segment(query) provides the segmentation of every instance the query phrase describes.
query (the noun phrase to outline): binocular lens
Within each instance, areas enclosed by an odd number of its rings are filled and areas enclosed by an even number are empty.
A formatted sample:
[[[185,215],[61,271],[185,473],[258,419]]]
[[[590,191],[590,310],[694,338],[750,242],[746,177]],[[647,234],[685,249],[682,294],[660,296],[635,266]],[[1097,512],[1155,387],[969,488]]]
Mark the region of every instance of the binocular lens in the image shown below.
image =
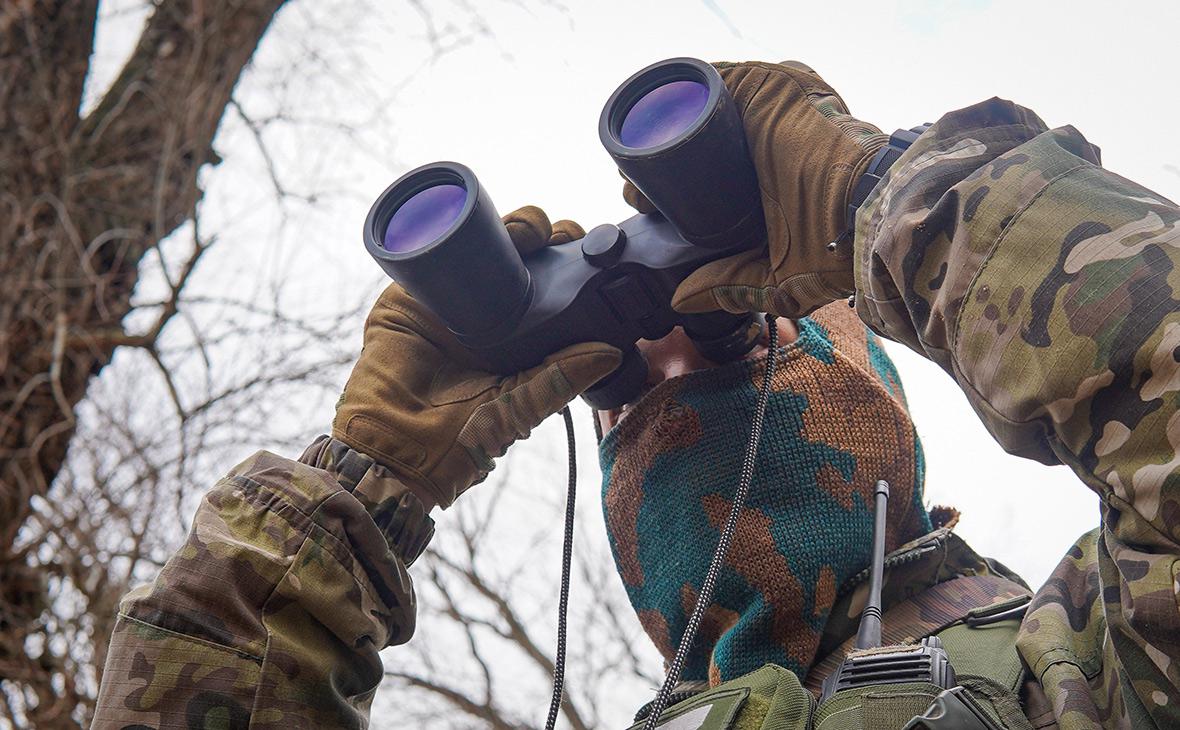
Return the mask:
[[[470,169],[454,162],[437,162],[411,170],[388,187],[374,202],[364,224],[365,247],[384,270],[417,300],[427,307],[470,347],[501,342],[523,316],[534,294],[531,278],[491,200]]]
[[[699,117],[704,109],[709,96],[709,89],[705,84],[691,80],[676,80],[659,86],[645,94],[628,110],[619,130],[619,141],[628,148],[639,149],[653,147],[673,139],[689,128]]]
[[[395,253],[407,253],[417,250],[438,239],[457,219],[462,211],[467,198],[467,191],[459,185],[443,183],[429,187],[415,194],[403,203],[394,213],[384,233],[383,246],[387,251]]]
[[[713,66],[693,58],[677,58],[659,62],[639,71],[615,90],[599,118],[599,138],[624,176],[636,186],[687,242],[700,247],[737,250],[757,245],[765,239],[765,225],[756,173],[749,157],[742,120],[722,77]]]

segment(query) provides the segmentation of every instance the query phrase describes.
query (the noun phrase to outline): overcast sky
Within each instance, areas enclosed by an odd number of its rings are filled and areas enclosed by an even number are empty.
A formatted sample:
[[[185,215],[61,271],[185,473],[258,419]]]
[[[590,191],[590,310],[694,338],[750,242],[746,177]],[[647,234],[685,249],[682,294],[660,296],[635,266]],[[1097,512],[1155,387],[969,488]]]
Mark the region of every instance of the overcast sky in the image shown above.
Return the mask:
[[[599,0],[558,4],[478,2],[478,20],[457,5],[431,2],[435,32],[449,51],[430,62],[429,32],[418,11],[401,3],[375,3],[368,11],[302,0],[281,13],[239,95],[246,109],[264,113],[277,105],[323,121],[339,119],[360,129],[349,141],[307,127],[269,132],[275,163],[304,189],[330,192],[276,230],[268,180],[243,125],[228,121],[218,145],[228,162],[210,176],[205,223],[220,233],[220,244],[199,269],[195,292],[256,285],[259,279],[282,277],[301,282],[292,309],[340,306],[376,295],[384,278],[361,247],[360,226],[374,196],[406,169],[435,160],[457,160],[473,168],[502,213],[529,202],[590,227],[628,217],[616,172],[597,140],[596,125],[601,106],[616,85],[640,67],[670,56],[693,56],[709,60],[802,60],[818,70],[843,96],[854,114],[888,131],[935,119],[945,112],[996,95],[1030,106],[1052,126],[1073,124],[1102,149],[1105,166],[1174,199],[1180,198],[1180,145],[1177,141],[1180,2],[1000,2],[996,1],[763,2]],[[1074,539],[1098,523],[1097,502],[1065,467],[1048,468],[1005,454],[991,441],[949,376],[898,345],[892,347],[928,459],[927,500],[956,506],[964,513],[958,531],[979,551],[1003,561],[1038,587]],[[516,449],[522,462],[548,465],[539,472],[561,493],[565,445],[558,418]],[[596,456],[586,408],[578,404],[582,511],[600,531]],[[113,69],[137,23],[134,13],[111,21],[100,38],[99,53]],[[325,67],[277,93],[267,82],[314,50]],[[308,422],[330,424],[331,403],[309,403]],[[306,37],[309,27],[324,31],[319,41]]]

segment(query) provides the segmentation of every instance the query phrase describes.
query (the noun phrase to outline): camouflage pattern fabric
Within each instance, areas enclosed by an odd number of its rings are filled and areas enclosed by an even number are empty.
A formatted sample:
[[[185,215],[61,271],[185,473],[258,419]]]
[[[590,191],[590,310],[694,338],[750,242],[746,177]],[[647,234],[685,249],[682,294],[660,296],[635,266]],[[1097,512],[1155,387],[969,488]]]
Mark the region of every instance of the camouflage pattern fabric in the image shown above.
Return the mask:
[[[876,340],[842,301],[798,321],[799,339],[779,349],[754,477],[727,560],[682,677],[719,684],[774,662],[803,678],[811,665],[840,586],[869,565],[873,487],[880,478],[892,484],[887,544],[893,548],[932,529],[922,502],[923,463],[919,445],[893,365]],[[766,363],[763,357],[665,380],[644,396],[599,444],[604,478],[603,504],[613,553],[628,596],[649,636],[667,660],[671,658],[683,634],[731,504]]]
[[[304,464],[261,451],[234,469],[207,494],[185,544],[173,555],[154,582],[125,596],[111,643],[93,727],[98,728],[309,728],[366,726],[370,701],[384,671],[378,652],[384,646],[406,642],[414,631],[415,609],[412,585],[405,567],[425,546],[434,526],[408,489],[382,468],[338,442],[323,438],[305,452]]]
[[[1180,210],[1172,201],[1100,167],[1097,149],[1071,126],[1051,130],[1030,110],[995,99],[944,116],[904,154],[859,211],[856,235],[857,312],[874,329],[930,357],[954,377],[993,436],[1007,451],[1051,464],[1066,464],[1102,499],[1101,529],[1075,545],[1038,596],[1022,627],[1018,648],[1051,702],[1061,728],[1180,727],[1180,619],[1176,566],[1180,551],[1180,249]]]

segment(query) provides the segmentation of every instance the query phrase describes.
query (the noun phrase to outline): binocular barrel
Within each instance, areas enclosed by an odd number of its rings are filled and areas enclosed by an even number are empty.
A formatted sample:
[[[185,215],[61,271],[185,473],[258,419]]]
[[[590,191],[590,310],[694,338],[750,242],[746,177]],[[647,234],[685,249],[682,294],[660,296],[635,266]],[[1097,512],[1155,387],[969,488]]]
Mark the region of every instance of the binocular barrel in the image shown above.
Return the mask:
[[[722,313],[684,316],[671,309],[672,295],[681,281],[700,265],[763,242],[765,231],[759,191],[738,112],[719,74],[709,65],[695,59],[679,58],[652,65],[631,77],[612,95],[600,118],[600,138],[622,172],[651,200],[661,215],[637,215],[617,225],[598,226],[583,239],[534,252],[522,260],[487,194],[469,168],[451,161],[429,164],[407,173],[385,190],[372,207],[364,225],[365,246],[389,276],[438,316],[486,369],[506,374],[530,367],[564,346],[595,340],[611,343],[625,352],[623,365],[584,395],[595,408],[613,408],[637,397],[646,379],[646,365],[634,344],[639,338],[655,339],[682,325],[704,355],[716,361],[737,359],[755,345],[761,330],[756,318]]]
[[[765,226],[757,177],[748,153],[743,125],[733,100],[717,70],[709,64],[693,58],[677,58],[656,63],[636,73],[616,90],[603,109],[599,124],[600,140],[621,171],[676,228],[684,239],[698,246],[737,250],[762,241]]]
[[[527,309],[533,290],[532,280],[493,204],[470,168],[454,162],[439,162],[422,166],[404,175],[383,192],[369,212],[363,233],[366,247],[386,273],[443,320],[453,332],[468,339],[493,340],[512,329]]]

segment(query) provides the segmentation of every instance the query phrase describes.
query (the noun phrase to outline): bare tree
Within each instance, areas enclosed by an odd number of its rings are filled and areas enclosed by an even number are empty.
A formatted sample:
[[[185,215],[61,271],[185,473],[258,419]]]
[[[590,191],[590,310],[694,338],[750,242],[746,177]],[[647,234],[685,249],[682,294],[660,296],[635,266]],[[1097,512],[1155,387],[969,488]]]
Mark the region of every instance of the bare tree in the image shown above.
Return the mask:
[[[281,143],[293,127],[372,150],[374,119],[386,113],[398,86],[379,80],[376,91],[356,75],[342,29],[381,14],[363,0],[324,4],[291,3],[283,17],[300,16],[300,31],[278,59],[255,54],[283,0],[126,0],[121,6],[148,15],[128,59],[95,89],[93,47],[99,0],[20,0],[0,6],[0,249],[5,252],[0,287],[0,727],[79,727],[89,722],[119,598],[134,585],[152,577],[182,538],[201,491],[251,444],[296,452],[327,425],[306,417],[333,402],[359,341],[359,320],[376,291],[365,291],[321,311],[291,310],[288,290],[260,283],[243,291],[192,285],[219,248],[222,220],[207,226],[205,172],[221,162],[213,138],[229,129],[257,156],[252,179],[287,221],[296,207],[311,211],[334,191],[293,177]],[[488,535],[501,513],[480,498],[459,510],[460,526],[414,568],[424,595],[424,638],[393,653],[397,667],[382,694],[425,693],[425,707],[465,708],[442,727],[537,725],[551,668],[554,582],[523,561],[510,576],[486,563],[500,552]],[[600,727],[597,695],[623,664],[651,685],[632,649],[638,625],[619,609],[617,584],[611,606],[584,605],[571,623],[599,628],[575,634],[566,719],[572,727]],[[429,63],[449,51],[492,37],[491,25],[465,0],[455,0],[448,14],[413,1],[403,7],[420,18]],[[470,651],[459,669],[483,680],[455,684],[430,669],[432,640],[465,642]],[[585,553],[578,588],[591,593],[615,579],[604,555]],[[238,82],[248,64],[264,76],[265,98],[240,96]],[[297,79],[322,78],[317,104],[294,110],[288,100],[307,95]],[[512,674],[527,661],[529,694]],[[344,9],[352,15],[327,29],[323,19]]]
[[[280,312],[258,310],[247,302],[198,299],[184,302],[184,311],[203,320],[202,309],[213,308],[224,325],[175,336],[152,354],[135,350],[125,353],[114,375],[97,381],[79,411],[79,428],[51,498],[38,500],[17,542],[44,580],[48,605],[25,638],[26,660],[45,668],[45,674],[6,675],[3,691],[13,717],[36,727],[75,726],[90,716],[119,600],[132,586],[156,573],[184,533],[199,493],[192,486],[210,483],[212,474],[225,470],[228,453],[265,431],[271,441],[296,452],[307,439],[302,429],[285,435],[274,424],[285,420],[282,411],[291,401],[331,400],[338,387],[339,372],[353,357],[347,326],[359,316],[357,310],[326,315],[320,322],[291,321]],[[250,362],[226,372],[214,367],[219,349],[251,353]],[[210,353],[209,359],[191,354],[194,350]]]
[[[0,491],[0,675],[37,687],[34,705],[45,711],[45,722],[66,713],[76,689],[62,685],[54,651],[26,654],[26,641],[48,604],[47,577],[33,554],[42,545],[17,546],[17,534],[62,469],[78,420],[75,409],[85,396],[91,377],[109,363],[117,346],[137,347],[158,360],[160,335],[176,313],[179,293],[207,246],[196,234],[187,259],[169,280],[169,294],[151,306],[155,321],[139,332],[124,330],[142,259],[194,213],[202,195],[197,176],[201,167],[217,161],[211,144],[235,84],[283,0],[158,0],[132,55],[106,93],[87,115],[80,112],[90,62],[99,0],[26,0],[5,4],[0,11],[0,243],[4,264],[0,280]]]

